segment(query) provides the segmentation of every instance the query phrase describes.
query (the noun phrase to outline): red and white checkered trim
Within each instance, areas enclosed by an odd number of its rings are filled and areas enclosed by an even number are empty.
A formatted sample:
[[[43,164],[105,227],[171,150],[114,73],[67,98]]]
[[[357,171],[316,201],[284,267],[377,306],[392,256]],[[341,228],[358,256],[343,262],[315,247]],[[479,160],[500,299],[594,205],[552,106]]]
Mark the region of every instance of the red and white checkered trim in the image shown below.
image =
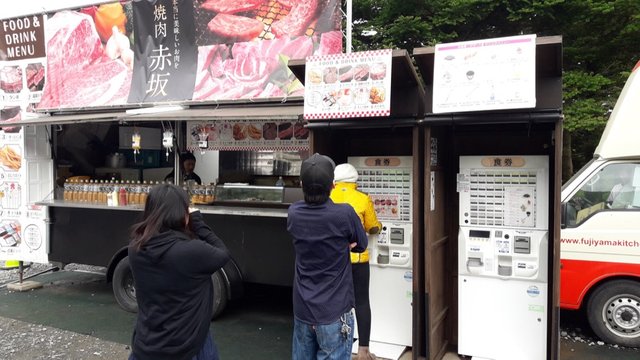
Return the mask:
[[[304,120],[316,120],[321,119],[325,120],[327,119],[350,118],[358,118],[381,117],[388,117],[391,113],[389,108],[384,110],[356,111],[351,112],[329,113],[316,113],[304,114]]]
[[[311,55],[306,58],[306,62],[321,61],[332,60],[351,59],[355,59],[364,57],[379,56],[384,56],[388,55],[392,53],[392,49],[380,49],[378,50],[364,51],[360,52],[348,53],[350,54],[342,53],[338,54],[318,55]]]

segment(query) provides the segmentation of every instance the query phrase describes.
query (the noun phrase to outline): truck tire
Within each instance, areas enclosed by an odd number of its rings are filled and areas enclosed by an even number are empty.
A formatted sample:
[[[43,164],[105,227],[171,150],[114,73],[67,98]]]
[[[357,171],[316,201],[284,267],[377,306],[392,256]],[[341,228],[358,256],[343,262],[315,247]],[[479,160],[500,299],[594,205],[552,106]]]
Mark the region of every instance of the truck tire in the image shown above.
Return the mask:
[[[114,271],[112,285],[114,296],[117,302],[122,309],[126,311],[135,313],[138,311],[138,307],[135,292],[135,282],[129,264],[128,256],[122,259],[117,265]],[[227,282],[221,268],[212,275],[213,291],[212,320],[218,317],[225,310],[228,300],[228,293]]]
[[[138,306],[135,293],[135,283],[129,263],[128,255],[122,259],[120,261],[115,268],[113,276],[112,285],[114,296],[117,302],[122,309],[129,312],[136,313],[138,310]]]
[[[602,285],[595,290],[588,302],[588,318],[591,328],[600,339],[608,343],[616,344],[628,347],[640,347],[640,282],[628,280],[616,280]]]
[[[216,319],[224,310],[227,304],[228,300],[228,292],[227,283],[222,269],[221,269],[212,274],[213,290],[212,320]]]

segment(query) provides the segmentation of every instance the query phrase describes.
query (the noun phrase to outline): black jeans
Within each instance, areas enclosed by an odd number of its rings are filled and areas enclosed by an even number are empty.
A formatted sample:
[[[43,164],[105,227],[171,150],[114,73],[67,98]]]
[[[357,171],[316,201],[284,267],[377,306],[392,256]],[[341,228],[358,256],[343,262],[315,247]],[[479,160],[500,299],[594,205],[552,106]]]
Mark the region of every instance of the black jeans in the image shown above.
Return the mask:
[[[369,263],[354,263],[352,266],[352,271],[354,287],[355,303],[355,309],[358,332],[358,336],[359,346],[369,346],[371,327],[371,310],[369,296],[370,268]]]

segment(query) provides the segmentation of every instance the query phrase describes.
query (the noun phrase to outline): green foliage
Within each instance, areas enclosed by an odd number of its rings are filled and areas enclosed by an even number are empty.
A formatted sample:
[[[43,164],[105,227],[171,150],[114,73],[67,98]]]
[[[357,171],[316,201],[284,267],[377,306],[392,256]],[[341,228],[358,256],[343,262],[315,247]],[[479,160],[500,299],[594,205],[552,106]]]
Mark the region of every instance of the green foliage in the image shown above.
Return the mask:
[[[614,104],[611,104],[608,92],[614,81],[598,74],[591,74],[576,70],[565,72],[563,77],[564,113],[566,119],[564,123],[565,129],[571,132],[579,130],[593,131],[597,131],[601,132],[606,124],[608,115]]]

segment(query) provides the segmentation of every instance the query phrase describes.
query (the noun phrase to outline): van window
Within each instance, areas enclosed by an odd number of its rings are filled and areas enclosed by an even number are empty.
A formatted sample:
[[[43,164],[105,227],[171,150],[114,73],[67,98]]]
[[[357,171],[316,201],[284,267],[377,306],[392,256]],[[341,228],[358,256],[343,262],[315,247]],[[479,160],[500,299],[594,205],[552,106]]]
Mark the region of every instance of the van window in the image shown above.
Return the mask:
[[[640,163],[615,163],[604,167],[585,182],[576,194],[567,202],[566,225],[569,227],[574,227],[579,225],[583,222],[592,214],[601,211],[617,211],[623,209],[640,209]]]

